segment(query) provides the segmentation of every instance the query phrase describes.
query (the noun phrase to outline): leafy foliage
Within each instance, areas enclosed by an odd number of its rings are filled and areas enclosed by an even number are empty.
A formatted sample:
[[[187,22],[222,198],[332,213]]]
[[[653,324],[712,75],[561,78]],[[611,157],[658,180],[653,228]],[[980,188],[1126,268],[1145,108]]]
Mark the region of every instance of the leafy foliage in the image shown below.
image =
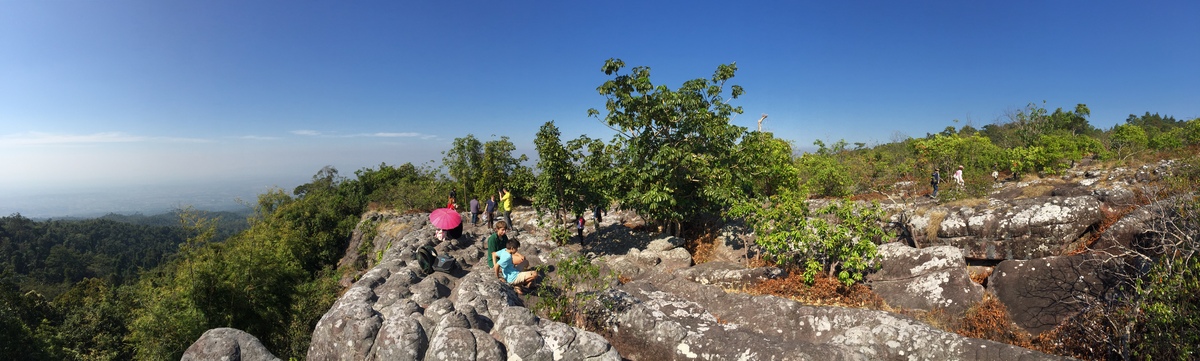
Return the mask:
[[[766,204],[754,201],[746,202],[735,207],[731,213],[745,218],[754,229],[757,236],[756,242],[768,257],[780,264],[799,266],[806,281],[812,282],[818,274],[825,273],[848,285],[860,281],[873,266],[872,262],[876,255],[876,240],[894,237],[881,227],[884,212],[877,203],[865,207],[847,200],[833,201],[816,209],[810,209],[802,192],[786,191],[768,198]]]
[[[1125,158],[1133,154],[1141,151],[1147,148],[1148,144],[1148,137],[1144,129],[1135,125],[1129,124],[1122,124],[1114,127],[1111,137],[1111,143],[1112,151],[1116,153],[1118,157]]]
[[[532,307],[534,311],[550,319],[584,328],[588,325],[580,321],[585,319],[585,306],[590,300],[595,299],[597,292],[607,287],[613,280],[613,275],[602,275],[599,267],[591,263],[585,255],[576,254],[565,258],[557,262],[554,267],[555,272],[545,279],[536,292],[538,299],[537,303]]]
[[[575,203],[580,201],[583,184],[578,179],[579,171],[572,159],[572,155],[561,142],[559,129],[551,121],[544,124],[537,134],[534,141],[539,157],[537,167],[540,173],[536,176],[537,186],[534,195],[534,207],[540,211],[548,211],[554,214],[556,219],[561,219],[564,212],[575,207]]]
[[[630,74],[620,74],[626,63],[618,59],[608,59],[602,68],[603,73],[614,77],[598,88],[599,93],[606,97],[606,115],[600,120],[618,133],[613,139],[615,188],[625,191],[616,196],[623,205],[654,221],[669,223],[678,223],[701,214],[718,214],[741,195],[730,170],[738,159],[734,152],[737,142],[745,132],[745,128],[730,124],[730,117],[743,111],[728,103],[745,92],[740,86],[732,85],[726,93],[725,83],[732,78],[737,69],[735,64],[720,65],[710,79],[695,79],[687,81],[676,91],[650,82],[650,67],[634,67]],[[591,108],[588,115],[599,118],[600,112]]]
[[[481,185],[477,183],[481,177],[479,173],[482,168],[483,154],[483,143],[470,134],[464,137],[454,139],[451,149],[442,153],[445,154],[441,165],[446,168],[451,177],[455,180],[455,188],[463,190],[463,195],[467,197],[478,197],[490,193],[485,189],[475,189]]]

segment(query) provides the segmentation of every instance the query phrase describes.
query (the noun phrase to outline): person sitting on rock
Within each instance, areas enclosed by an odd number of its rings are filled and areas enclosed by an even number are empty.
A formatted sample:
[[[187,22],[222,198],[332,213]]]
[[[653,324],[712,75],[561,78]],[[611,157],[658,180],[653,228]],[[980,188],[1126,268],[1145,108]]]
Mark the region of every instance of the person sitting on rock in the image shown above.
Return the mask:
[[[528,288],[540,277],[537,271],[520,271],[527,266],[526,258],[517,251],[521,243],[515,239],[511,239],[507,242],[506,249],[495,252],[495,272],[498,277],[502,277],[506,282],[514,287],[514,291],[518,294],[523,295],[527,292]]]

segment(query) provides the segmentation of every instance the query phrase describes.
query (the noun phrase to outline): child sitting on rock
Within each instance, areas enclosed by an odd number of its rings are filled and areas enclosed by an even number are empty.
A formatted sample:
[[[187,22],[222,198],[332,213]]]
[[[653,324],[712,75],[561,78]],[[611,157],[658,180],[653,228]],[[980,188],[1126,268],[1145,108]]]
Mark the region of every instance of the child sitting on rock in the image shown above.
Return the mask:
[[[539,277],[537,271],[520,271],[527,266],[526,258],[517,251],[521,243],[515,239],[509,239],[506,245],[506,249],[500,250],[494,254],[495,262],[495,272],[498,277],[502,277],[509,284],[513,286],[516,293],[522,295],[526,293],[528,289]]]

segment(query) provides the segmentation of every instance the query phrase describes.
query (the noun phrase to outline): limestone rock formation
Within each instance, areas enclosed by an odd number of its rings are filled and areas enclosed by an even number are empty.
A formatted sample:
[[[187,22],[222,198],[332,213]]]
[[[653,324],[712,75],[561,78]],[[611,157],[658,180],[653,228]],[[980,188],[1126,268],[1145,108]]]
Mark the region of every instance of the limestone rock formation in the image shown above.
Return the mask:
[[[311,360],[535,360],[543,359],[619,360],[620,356],[602,336],[553,321],[539,319],[522,306],[522,302],[509,286],[491,275],[490,270],[473,269],[484,256],[479,245],[486,234],[467,233],[455,243],[445,242],[436,245],[439,251],[455,256],[462,266],[460,272],[423,275],[411,257],[414,248],[433,243],[433,234],[421,215],[388,217],[393,232],[382,232],[380,238],[392,247],[382,250],[382,262],[360,277],[321,319],[314,331],[307,358]]]
[[[1062,254],[1076,246],[1080,236],[1098,224],[1102,218],[1100,203],[1094,196],[1050,197],[996,201],[977,206],[947,207],[940,206],[929,208],[925,213],[912,217],[911,223],[919,246],[924,247],[947,245],[962,249],[967,258],[989,260],[1030,259]]]

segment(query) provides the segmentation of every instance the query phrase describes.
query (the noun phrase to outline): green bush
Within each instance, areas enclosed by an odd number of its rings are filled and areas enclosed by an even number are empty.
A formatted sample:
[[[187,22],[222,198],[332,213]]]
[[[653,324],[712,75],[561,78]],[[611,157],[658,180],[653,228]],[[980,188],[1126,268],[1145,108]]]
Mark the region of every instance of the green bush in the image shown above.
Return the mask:
[[[831,197],[845,197],[854,193],[855,186],[848,170],[844,165],[836,160],[833,156],[817,154],[805,154],[799,159],[797,168],[805,188],[816,195]]]
[[[818,274],[824,272],[847,285],[860,281],[870,269],[877,252],[875,240],[893,238],[892,234],[881,227],[885,214],[878,203],[863,206],[847,200],[834,201],[818,209],[810,209],[805,201],[806,193],[786,191],[765,201],[749,201],[734,207],[730,214],[736,217],[744,217],[755,230],[757,243],[768,258],[781,265],[797,265],[801,268],[806,282],[813,282]]]
[[[547,276],[535,293],[538,299],[532,310],[546,318],[580,327],[588,326],[578,322],[585,313],[585,307],[587,303],[596,297],[596,292],[605,289],[614,279],[614,275],[602,275],[599,266],[592,264],[585,255],[577,254],[558,261],[554,267],[554,272]],[[545,268],[538,270],[545,275]]]

